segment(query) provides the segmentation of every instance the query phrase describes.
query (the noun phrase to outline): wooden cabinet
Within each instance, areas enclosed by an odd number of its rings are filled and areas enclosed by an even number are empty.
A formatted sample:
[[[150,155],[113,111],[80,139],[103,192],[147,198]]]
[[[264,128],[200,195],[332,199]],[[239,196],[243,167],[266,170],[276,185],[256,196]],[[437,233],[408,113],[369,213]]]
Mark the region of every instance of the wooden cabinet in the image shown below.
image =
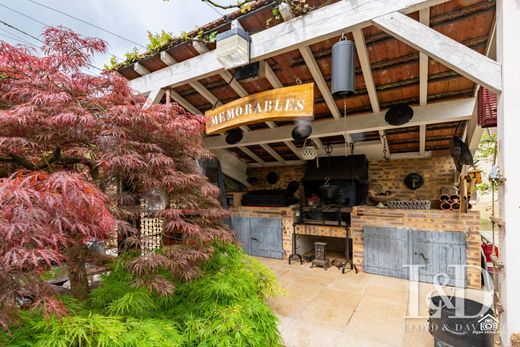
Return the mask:
[[[418,281],[432,283],[436,281],[442,284],[459,287],[466,287],[466,269],[462,266],[466,266],[466,235],[462,232],[438,232],[404,228],[386,227],[373,227],[365,226],[364,231],[364,271],[380,275],[410,279],[410,265],[418,267]]]
[[[231,226],[234,233],[244,250],[251,255],[279,259],[283,259],[282,236],[282,222],[281,217],[267,217],[265,218],[253,217],[231,216]]]

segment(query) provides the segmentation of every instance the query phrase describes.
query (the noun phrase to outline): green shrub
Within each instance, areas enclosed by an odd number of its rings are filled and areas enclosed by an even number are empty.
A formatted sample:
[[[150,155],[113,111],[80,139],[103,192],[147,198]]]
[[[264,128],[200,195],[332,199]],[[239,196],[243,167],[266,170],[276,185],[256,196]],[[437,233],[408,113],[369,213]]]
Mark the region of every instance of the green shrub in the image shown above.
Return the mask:
[[[23,324],[12,329],[12,336],[0,332],[0,345],[21,346],[188,346],[281,346],[281,339],[277,327],[277,320],[265,301],[266,297],[277,294],[278,290],[275,276],[268,268],[233,245],[215,245],[216,250],[211,260],[203,265],[203,275],[194,281],[176,284],[176,291],[173,295],[161,297],[133,284],[132,278],[124,267],[128,259],[121,259],[112,265],[111,272],[102,278],[102,285],[92,291],[90,301],[82,303],[68,296],[61,297],[72,315],[60,319],[54,318],[47,320],[38,315],[23,315]]]

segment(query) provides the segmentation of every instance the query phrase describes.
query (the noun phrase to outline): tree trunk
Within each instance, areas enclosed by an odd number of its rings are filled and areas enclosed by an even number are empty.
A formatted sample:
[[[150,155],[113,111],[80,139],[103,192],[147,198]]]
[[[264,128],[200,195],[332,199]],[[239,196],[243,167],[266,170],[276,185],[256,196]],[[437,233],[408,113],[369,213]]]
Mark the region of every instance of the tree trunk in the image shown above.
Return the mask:
[[[71,247],[67,250],[68,256],[68,269],[69,279],[71,287],[71,292],[72,296],[79,300],[87,300],[89,292],[88,277],[86,267],[87,253],[87,249],[84,244],[80,243],[79,245],[75,245]]]

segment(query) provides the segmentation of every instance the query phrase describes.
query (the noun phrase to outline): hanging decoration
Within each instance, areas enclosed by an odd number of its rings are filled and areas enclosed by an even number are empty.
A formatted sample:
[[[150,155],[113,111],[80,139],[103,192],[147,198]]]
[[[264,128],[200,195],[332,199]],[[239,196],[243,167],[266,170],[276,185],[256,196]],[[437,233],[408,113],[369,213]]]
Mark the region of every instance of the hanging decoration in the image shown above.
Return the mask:
[[[347,151],[349,135],[347,131],[347,117],[346,119],[347,109],[346,100],[347,96],[355,93],[355,69],[354,64],[355,46],[353,42],[347,39],[345,34],[342,34],[340,41],[333,45],[332,50],[332,71],[331,92],[334,97],[343,97],[344,139],[345,137],[345,156],[348,156]]]
[[[340,41],[333,45],[332,50],[332,69],[331,92],[334,97],[345,97],[355,93],[355,72],[354,63],[355,47],[354,42],[347,39],[345,33],[340,37]]]
[[[295,127],[293,129],[291,134],[292,138],[296,141],[303,141],[305,140],[311,135],[312,131],[312,127],[309,122],[303,121],[299,121]]]
[[[386,135],[387,134],[383,131],[380,135],[381,140],[383,145],[383,159],[385,160],[389,160],[390,158],[388,148],[388,143]]]
[[[317,158],[317,150],[315,146],[312,141],[309,140],[311,139],[306,139],[301,151],[301,155],[304,160],[313,160]],[[310,141],[310,144],[307,145],[307,141]]]
[[[148,192],[143,196],[144,200],[146,212],[152,213],[163,210],[167,207],[168,199],[166,192],[162,190],[157,188],[158,189],[153,189]]]

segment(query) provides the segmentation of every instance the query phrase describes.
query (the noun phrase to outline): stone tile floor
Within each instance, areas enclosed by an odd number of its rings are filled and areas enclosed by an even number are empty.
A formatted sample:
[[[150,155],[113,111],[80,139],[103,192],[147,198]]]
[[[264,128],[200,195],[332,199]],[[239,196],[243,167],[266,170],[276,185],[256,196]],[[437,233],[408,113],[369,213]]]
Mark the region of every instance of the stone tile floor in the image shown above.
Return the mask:
[[[406,318],[412,312],[413,304],[408,305],[411,281],[363,273],[356,274],[352,271],[342,275],[340,270],[332,266],[326,271],[322,268],[311,268],[309,263],[288,265],[287,260],[257,258],[273,270],[284,290],[284,294],[269,300],[270,305],[280,320],[279,328],[287,347],[334,347],[347,346],[366,347],[401,346],[410,347],[433,346],[433,339],[428,331],[426,318]],[[433,289],[433,285],[422,283],[415,283],[418,288],[418,306],[418,313],[423,316],[427,315],[426,297]],[[485,292],[476,290],[466,290],[466,295],[471,299],[481,300]]]

